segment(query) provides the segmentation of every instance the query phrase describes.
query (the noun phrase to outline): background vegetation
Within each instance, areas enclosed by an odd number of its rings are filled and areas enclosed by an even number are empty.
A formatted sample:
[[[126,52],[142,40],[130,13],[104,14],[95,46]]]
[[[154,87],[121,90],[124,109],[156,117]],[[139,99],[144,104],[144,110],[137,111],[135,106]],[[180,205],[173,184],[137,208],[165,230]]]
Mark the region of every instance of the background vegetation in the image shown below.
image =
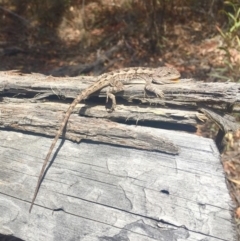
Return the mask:
[[[104,71],[108,68],[118,68],[124,66],[147,65],[172,65],[178,68],[187,77],[192,76],[209,80],[226,80],[239,81],[240,57],[239,58],[240,43],[239,39],[240,33],[240,5],[238,0],[227,1],[219,0],[152,0],[146,1],[140,0],[28,0],[0,0],[0,46],[5,60],[0,65],[0,69],[19,69],[24,71],[47,72],[57,67],[89,63],[93,61],[106,51],[121,41],[124,43],[121,49],[103,63]],[[16,56],[12,62],[13,57],[9,58],[9,55]]]

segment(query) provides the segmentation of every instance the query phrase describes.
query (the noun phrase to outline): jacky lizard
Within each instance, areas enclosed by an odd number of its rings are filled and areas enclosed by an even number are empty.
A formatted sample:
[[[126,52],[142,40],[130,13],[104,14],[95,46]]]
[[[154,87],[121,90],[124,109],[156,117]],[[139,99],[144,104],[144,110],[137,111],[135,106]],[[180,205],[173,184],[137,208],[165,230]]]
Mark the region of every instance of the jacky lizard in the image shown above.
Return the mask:
[[[112,110],[114,110],[116,106],[116,100],[113,94],[124,90],[124,85],[134,83],[133,79],[142,79],[146,82],[145,89],[156,94],[159,97],[163,98],[164,96],[163,92],[155,87],[152,83],[161,84],[165,84],[174,83],[171,81],[180,79],[180,73],[176,69],[167,67],[152,68],[136,67],[132,68],[126,68],[111,72],[103,74],[98,77],[97,81],[87,88],[80,93],[75,99],[69,107],[61,124],[59,130],[58,130],[45,159],[39,176],[38,181],[29,211],[30,213],[31,211],[38,192],[45,169],[55,145],[63,131],[73,110],[78,103],[82,100],[86,98],[91,94],[97,91],[102,89],[104,87],[109,86],[109,89],[107,91],[107,102],[109,97],[112,101]]]

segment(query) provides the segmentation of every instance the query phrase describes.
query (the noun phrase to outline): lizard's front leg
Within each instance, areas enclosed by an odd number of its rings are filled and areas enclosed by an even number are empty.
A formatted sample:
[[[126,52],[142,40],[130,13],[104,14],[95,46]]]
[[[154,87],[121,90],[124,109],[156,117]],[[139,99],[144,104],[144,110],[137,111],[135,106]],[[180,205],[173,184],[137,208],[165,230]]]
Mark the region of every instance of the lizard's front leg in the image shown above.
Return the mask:
[[[147,90],[153,93],[158,97],[160,98],[164,98],[164,94],[163,91],[159,90],[156,86],[157,85],[152,84],[152,81],[148,81],[150,80],[146,81],[145,90]]]
[[[116,106],[116,99],[114,93],[116,93],[124,90],[124,86],[122,82],[120,81],[114,81],[114,82],[110,84],[110,86],[107,91],[107,97],[106,102],[108,102],[108,98],[110,98],[112,102],[112,105],[111,110],[114,110]]]

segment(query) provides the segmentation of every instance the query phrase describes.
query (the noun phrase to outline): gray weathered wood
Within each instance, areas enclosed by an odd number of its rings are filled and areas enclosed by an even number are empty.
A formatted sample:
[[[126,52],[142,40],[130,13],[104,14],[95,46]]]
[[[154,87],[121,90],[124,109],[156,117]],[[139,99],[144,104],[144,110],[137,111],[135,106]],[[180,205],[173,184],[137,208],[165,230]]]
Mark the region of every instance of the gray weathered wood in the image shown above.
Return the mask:
[[[236,241],[236,235],[231,214],[233,207],[226,185],[219,154],[212,140],[189,134],[170,131],[139,127],[129,127],[172,139],[181,150],[180,154],[175,156],[156,152],[150,152],[108,145],[81,142],[80,145],[66,140],[58,152],[51,167],[46,174],[31,214],[27,213],[42,164],[51,142],[51,138],[42,137],[9,131],[0,131],[0,225],[0,234],[11,234],[25,240],[94,240],[154,240],[169,241],[182,240],[195,241],[199,240],[210,241],[222,240],[227,241]]]
[[[198,119],[205,119],[205,115],[200,113],[196,110],[161,108],[158,106],[143,106],[145,105],[136,106],[117,104],[116,110],[112,112],[107,111],[105,106],[100,104],[99,105],[93,104],[87,104],[79,104],[74,108],[73,113],[77,113],[83,116],[93,117],[114,120],[120,120],[126,122],[133,121],[137,124],[142,121],[143,122],[150,121],[158,123],[165,123],[178,124],[196,127],[199,123],[203,123]],[[0,109],[2,112],[2,121],[6,120],[10,118],[16,122],[19,114],[21,116],[25,115],[25,118],[29,119],[29,116],[34,116],[38,112],[42,112],[43,118],[48,119],[52,119],[48,116],[49,112],[58,113],[66,111],[69,107],[69,103],[58,103],[35,101],[32,104],[32,100],[26,100],[18,98],[13,98],[3,97],[2,101],[0,104]],[[16,117],[10,115],[13,112],[15,113]],[[9,111],[10,116],[6,116]],[[36,115],[42,115],[40,113]]]
[[[36,99],[44,98],[48,96],[58,96],[61,98],[75,98],[80,92],[91,84],[96,81],[96,77],[66,77],[58,78],[50,76],[46,76],[39,74],[21,74],[14,72],[7,71],[5,72],[0,72],[0,90],[3,93],[22,95],[36,95]],[[160,85],[157,87],[164,91],[165,95],[164,103],[171,103],[177,105],[191,106],[195,103],[213,104],[228,103],[240,103],[240,84],[231,82],[220,83],[216,82],[213,83],[197,82],[193,80],[186,80],[182,79],[179,83],[168,84],[164,85]],[[117,93],[117,96],[120,96],[127,100],[139,100],[143,102],[159,103],[161,104],[164,102],[155,96],[150,99],[146,98],[143,85],[145,81],[141,84],[130,84],[126,86],[124,92]],[[93,94],[101,97],[105,96],[107,87],[98,92]],[[138,82],[142,80],[135,80]],[[173,98],[175,102],[172,102]]]
[[[59,140],[55,150],[51,168],[47,171],[31,214],[28,211],[42,164],[51,142],[51,138],[27,134],[24,131],[53,136],[68,105],[53,102],[41,103],[41,99],[56,95],[60,98],[75,98],[78,93],[97,79],[95,77],[57,78],[37,74],[21,75],[16,72],[0,72],[0,89],[2,96],[0,107],[0,180],[0,233],[13,235],[26,240],[157,240],[165,241],[186,240],[213,240],[236,241],[236,235],[232,217],[233,207],[226,185],[218,151],[213,141],[189,134],[137,126],[127,126],[102,119],[79,117],[79,114],[87,116],[114,119],[124,119],[175,123],[197,126],[197,110],[178,109],[156,108],[152,105],[139,107],[130,101],[148,102],[154,104],[173,104],[182,108],[200,103],[214,104],[240,102],[239,83],[207,83],[181,80],[179,84],[175,84],[160,86],[166,97],[163,101],[154,96],[145,99],[143,85],[129,85],[119,96],[128,101],[129,106],[124,106],[119,103],[121,98],[117,100],[117,111],[109,114],[104,108],[104,104],[85,108],[80,103],[70,117],[67,127],[66,138],[71,140],[90,139],[99,142],[92,143],[84,142],[76,143],[66,140]],[[165,146],[164,138],[179,150],[173,155],[127,148],[126,146],[161,151]],[[94,94],[101,97],[105,96],[106,88]],[[114,143],[123,147],[98,143]],[[27,97],[27,100],[15,97]],[[22,132],[9,131],[18,130]]]
[[[160,151],[172,154],[177,154],[179,150],[172,141],[166,138],[145,132],[139,132],[129,126],[117,123],[102,119],[81,117],[76,114],[72,114],[68,122],[66,129],[65,138],[79,142],[82,139],[92,140],[100,142],[113,144],[143,149]],[[31,132],[53,136],[55,136],[57,127],[61,124],[64,112],[62,110],[67,108],[68,105],[59,104],[57,105],[40,103],[36,105],[31,103],[19,104],[0,104],[0,127],[11,129]]]

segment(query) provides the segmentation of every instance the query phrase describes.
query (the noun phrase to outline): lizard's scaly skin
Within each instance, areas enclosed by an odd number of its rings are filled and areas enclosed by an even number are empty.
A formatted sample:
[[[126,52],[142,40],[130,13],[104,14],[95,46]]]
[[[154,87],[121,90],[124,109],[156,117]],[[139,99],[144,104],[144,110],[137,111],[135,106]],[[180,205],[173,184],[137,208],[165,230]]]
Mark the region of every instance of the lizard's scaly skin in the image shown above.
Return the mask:
[[[145,88],[150,91],[155,93],[157,96],[162,97],[164,96],[162,92],[156,89],[152,84],[153,83],[163,84],[172,83],[172,81],[180,78],[180,74],[176,69],[167,67],[152,68],[136,67],[131,68],[126,68],[104,74],[98,77],[98,80],[90,86],[81,92],[70,105],[60,126],[57,132],[45,159],[39,176],[38,181],[29,211],[30,213],[31,211],[38,192],[45,169],[54,148],[65,127],[72,112],[76,105],[82,100],[86,98],[91,94],[103,88],[103,87],[110,86],[109,90],[107,92],[107,100],[109,97],[112,101],[112,109],[115,109],[116,104],[115,96],[112,94],[123,90],[124,84],[132,83],[131,82],[132,79],[144,79],[146,83]]]

